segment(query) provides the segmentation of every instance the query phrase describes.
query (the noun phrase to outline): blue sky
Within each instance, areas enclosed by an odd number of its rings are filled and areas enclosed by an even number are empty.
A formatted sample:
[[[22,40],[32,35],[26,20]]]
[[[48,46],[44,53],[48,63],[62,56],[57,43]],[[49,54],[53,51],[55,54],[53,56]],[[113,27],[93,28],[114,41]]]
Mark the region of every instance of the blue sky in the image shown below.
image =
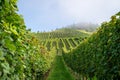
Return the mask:
[[[22,14],[24,18],[27,28],[31,28],[32,31],[48,31],[53,30],[57,28],[63,27],[68,25],[77,23],[84,22],[99,24],[103,22],[104,21],[108,21],[110,17],[111,16],[115,14],[120,11],[120,0],[19,0],[18,2],[19,14]]]

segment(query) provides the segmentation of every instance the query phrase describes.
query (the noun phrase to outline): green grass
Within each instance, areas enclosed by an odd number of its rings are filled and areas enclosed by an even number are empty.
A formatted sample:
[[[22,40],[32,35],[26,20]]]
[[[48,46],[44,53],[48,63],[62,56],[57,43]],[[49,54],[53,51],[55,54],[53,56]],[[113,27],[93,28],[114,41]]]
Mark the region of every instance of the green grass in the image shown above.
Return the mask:
[[[47,79],[48,80],[74,80],[74,79],[70,73],[67,69],[63,61],[62,56],[56,56],[56,58],[54,62],[53,68],[50,73]]]

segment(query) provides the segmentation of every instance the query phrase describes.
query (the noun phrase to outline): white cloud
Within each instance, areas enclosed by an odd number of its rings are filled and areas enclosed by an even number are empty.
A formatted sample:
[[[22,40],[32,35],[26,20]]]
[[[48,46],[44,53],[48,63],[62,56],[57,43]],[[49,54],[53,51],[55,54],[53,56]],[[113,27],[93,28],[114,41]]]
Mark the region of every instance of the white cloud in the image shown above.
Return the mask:
[[[65,15],[70,17],[75,18],[78,20],[84,19],[82,20],[85,21],[83,20],[91,21],[93,19],[97,22],[102,22],[103,20],[104,18],[104,20],[108,19],[111,15],[115,14],[116,12],[120,10],[120,0],[58,0],[59,5],[61,9]]]

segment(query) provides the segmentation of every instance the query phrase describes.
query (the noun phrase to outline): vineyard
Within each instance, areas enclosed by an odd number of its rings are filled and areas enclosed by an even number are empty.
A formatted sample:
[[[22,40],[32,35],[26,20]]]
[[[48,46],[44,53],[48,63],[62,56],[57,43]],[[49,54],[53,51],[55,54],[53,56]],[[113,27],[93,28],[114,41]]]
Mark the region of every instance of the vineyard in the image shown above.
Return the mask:
[[[90,34],[86,32],[85,34],[85,30],[83,33],[83,31],[79,31],[70,29],[65,29],[61,30],[57,30],[52,32],[43,32],[39,33],[41,32],[37,33],[33,33],[33,36],[34,34],[39,41],[40,41],[41,45],[45,46],[49,52],[51,49],[51,48],[55,47],[57,51],[58,50],[62,50],[62,49],[67,52],[71,51],[71,50],[76,48],[80,43],[80,42],[88,37],[89,37]]]
[[[35,38],[29,30],[27,30],[23,20],[22,16],[18,15],[17,12],[18,9],[16,3],[17,5],[17,0],[0,0],[0,80],[37,80],[42,79],[43,75],[50,69],[53,61],[56,54],[56,51],[53,47],[53,50],[49,52],[41,45],[40,45],[39,41]]]
[[[0,80],[68,80],[66,79],[73,80],[120,80],[120,12],[112,16],[110,21],[102,23],[100,27],[96,31],[92,32],[88,32],[84,30],[71,28],[65,28],[57,29],[53,31],[49,32],[30,32],[32,31],[26,29],[26,25],[25,25],[23,17],[16,12],[18,11],[17,4],[17,0],[0,0]]]
[[[72,70],[80,74],[80,77],[83,77],[84,80],[88,79],[93,80],[119,80],[120,78],[120,61],[119,63],[120,57],[120,24],[120,13],[116,13],[118,14],[112,16],[110,21],[108,22],[104,22],[98,30],[98,31],[94,33],[88,38],[80,43],[80,45],[74,50],[66,54],[66,52],[63,52],[63,56],[66,63]]]

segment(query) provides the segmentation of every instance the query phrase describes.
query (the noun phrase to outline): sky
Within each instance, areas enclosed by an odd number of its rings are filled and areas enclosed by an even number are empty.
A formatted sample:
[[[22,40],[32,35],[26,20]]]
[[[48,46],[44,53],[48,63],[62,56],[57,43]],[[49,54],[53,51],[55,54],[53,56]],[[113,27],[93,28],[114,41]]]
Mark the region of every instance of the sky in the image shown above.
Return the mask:
[[[105,21],[109,21],[110,17],[120,11],[120,0],[18,0],[18,4],[19,14],[23,15],[25,23],[27,27],[27,29],[32,29],[30,30],[34,32],[41,31],[46,31],[55,30],[53,29],[64,27],[68,25],[84,22],[89,23],[100,24]]]

